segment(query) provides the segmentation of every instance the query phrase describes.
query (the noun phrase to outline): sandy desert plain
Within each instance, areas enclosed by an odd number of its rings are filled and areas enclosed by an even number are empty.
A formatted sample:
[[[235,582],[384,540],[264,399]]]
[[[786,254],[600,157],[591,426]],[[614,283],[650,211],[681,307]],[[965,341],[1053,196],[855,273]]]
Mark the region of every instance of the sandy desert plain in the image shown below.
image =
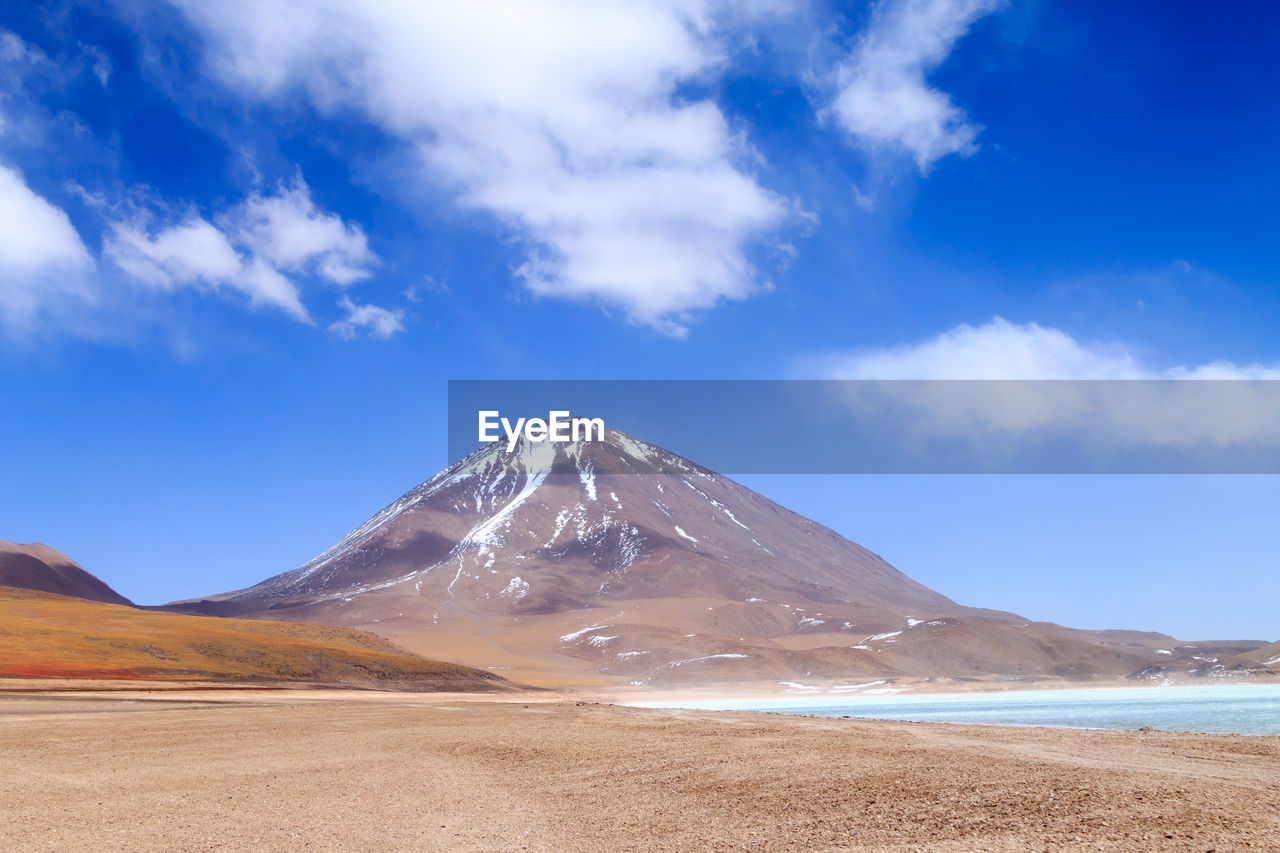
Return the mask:
[[[646,709],[611,703],[611,696],[545,691],[463,694],[179,683],[5,679],[0,704],[0,849],[60,851],[118,849],[209,850],[869,850],[884,851],[1161,850],[1182,851],[1275,850],[1280,843],[1280,738],[908,723],[762,713]]]

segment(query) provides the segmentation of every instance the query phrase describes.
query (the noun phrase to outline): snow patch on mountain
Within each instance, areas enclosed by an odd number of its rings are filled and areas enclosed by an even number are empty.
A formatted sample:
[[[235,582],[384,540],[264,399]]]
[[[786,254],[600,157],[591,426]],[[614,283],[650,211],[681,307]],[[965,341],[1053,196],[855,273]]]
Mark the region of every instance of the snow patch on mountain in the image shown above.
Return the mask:
[[[746,659],[751,657],[751,655],[736,653],[722,653],[680,660],[673,661],[667,665],[672,668],[694,663],[711,660],[732,659]]]
[[[802,683],[790,681],[782,681],[778,683],[785,687],[787,693],[806,693],[810,694],[820,692],[821,688],[817,685],[807,685]]]
[[[589,459],[584,459],[579,453],[575,460],[576,467],[579,475],[580,480],[587,493],[588,499],[594,502],[597,501],[597,495],[593,462]]]
[[[560,636],[560,640],[567,643],[576,640],[585,635],[595,631],[605,629],[613,626],[607,625],[597,625],[584,628],[578,631]]]
[[[525,475],[524,485],[519,494],[486,520],[474,527],[459,543],[458,551],[473,546],[491,546],[502,542],[500,531],[509,521],[515,512],[544,482],[554,462],[556,450],[554,444],[525,442],[520,445],[515,461],[523,468]]]
[[[829,692],[840,693],[855,692],[888,684],[888,682],[883,680],[878,680],[874,681],[866,682],[855,684],[844,684],[833,686]]]
[[[499,594],[504,597],[509,597],[517,601],[523,598],[528,592],[530,588],[529,583],[518,576],[512,578],[505,588]]]

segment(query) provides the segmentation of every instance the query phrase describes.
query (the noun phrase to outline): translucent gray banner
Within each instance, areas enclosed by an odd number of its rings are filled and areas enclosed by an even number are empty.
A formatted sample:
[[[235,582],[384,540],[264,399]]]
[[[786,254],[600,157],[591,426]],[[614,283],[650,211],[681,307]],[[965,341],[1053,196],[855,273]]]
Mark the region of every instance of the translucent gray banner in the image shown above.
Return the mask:
[[[1271,474],[1280,473],[1280,380],[1038,380],[876,381],[854,380],[461,380],[449,382],[449,459],[459,459],[480,447],[480,414],[487,411],[491,435],[506,443],[501,417],[512,427],[522,418],[547,420],[553,411],[602,420],[607,430],[618,430],[726,474],[833,473],[992,474]]]

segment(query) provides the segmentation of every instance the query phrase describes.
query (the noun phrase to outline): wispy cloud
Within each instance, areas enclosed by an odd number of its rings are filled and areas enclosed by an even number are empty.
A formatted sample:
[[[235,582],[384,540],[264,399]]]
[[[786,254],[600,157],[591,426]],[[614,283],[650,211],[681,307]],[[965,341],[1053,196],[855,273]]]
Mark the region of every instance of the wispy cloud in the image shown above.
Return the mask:
[[[257,194],[215,218],[217,225],[195,214],[176,224],[150,230],[144,216],[112,223],[103,254],[138,283],[167,290],[188,286],[235,290],[247,296],[253,304],[273,306],[306,323],[312,320],[302,301],[297,275],[314,275],[338,285],[348,285],[369,275],[369,266],[377,262],[361,229],[315,207],[306,184],[299,179],[274,195]]]
[[[299,179],[273,197],[255,193],[238,209],[229,213],[227,226],[247,248],[279,269],[296,273],[312,271],[332,283],[346,285],[368,278],[377,259],[368,246],[367,236],[359,226],[344,222],[339,215],[319,210],[312,200],[308,186]]]
[[[360,330],[365,330],[373,337],[388,338],[397,333],[405,331],[402,311],[388,309],[370,304],[358,304],[345,296],[337,303],[348,314],[345,318],[330,325],[329,330],[342,337],[349,339],[355,338]]]
[[[980,129],[945,93],[929,85],[927,76],[944,61],[974,21],[1000,7],[1003,0],[881,0],[872,11],[870,24],[858,40],[850,58],[837,69],[838,92],[830,108],[843,128],[867,148],[895,147],[912,155],[921,171],[926,171],[939,159],[950,154],[969,154],[976,150],[976,140]]]
[[[0,164],[0,323],[10,334],[28,331],[41,312],[56,310],[68,303],[91,301],[94,295],[90,277],[93,262],[79,235],[64,211],[32,191],[18,171]]]
[[[491,214],[528,246],[515,275],[536,295],[593,301],[620,309],[632,320],[674,335],[683,334],[689,313],[767,286],[746,253],[750,243],[787,219],[791,204],[760,185],[744,166],[752,158],[713,101],[681,98],[680,85],[708,76],[723,59],[714,6],[701,2],[581,3],[553,0],[466,4],[371,3],[337,0],[301,5],[271,0],[201,3],[180,4],[212,44],[211,64],[223,80],[248,97],[287,98],[302,92],[323,110],[360,112],[417,151],[428,179],[450,188],[460,205]]]
[[[149,235],[143,225],[132,223],[115,223],[104,249],[105,255],[137,282],[169,290],[185,286],[203,286],[215,290],[226,287],[247,295],[252,303],[271,305],[282,309],[298,320],[309,321],[309,314],[301,302],[297,286],[262,259],[241,256],[231,244],[226,235],[202,218],[197,217]]]

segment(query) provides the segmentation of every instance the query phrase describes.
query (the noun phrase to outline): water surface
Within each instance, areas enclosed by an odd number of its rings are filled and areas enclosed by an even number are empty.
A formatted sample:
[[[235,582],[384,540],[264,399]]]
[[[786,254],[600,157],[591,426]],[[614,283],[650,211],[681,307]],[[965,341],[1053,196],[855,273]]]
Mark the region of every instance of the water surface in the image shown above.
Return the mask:
[[[745,700],[735,699],[680,702],[643,703],[650,707],[680,707],[701,709],[779,711],[788,713],[931,722],[1107,729],[1136,729],[1145,725],[1157,730],[1280,736],[1280,685],[1233,685],[1221,686],[1111,688],[1017,691],[991,693],[854,696],[814,695]]]

